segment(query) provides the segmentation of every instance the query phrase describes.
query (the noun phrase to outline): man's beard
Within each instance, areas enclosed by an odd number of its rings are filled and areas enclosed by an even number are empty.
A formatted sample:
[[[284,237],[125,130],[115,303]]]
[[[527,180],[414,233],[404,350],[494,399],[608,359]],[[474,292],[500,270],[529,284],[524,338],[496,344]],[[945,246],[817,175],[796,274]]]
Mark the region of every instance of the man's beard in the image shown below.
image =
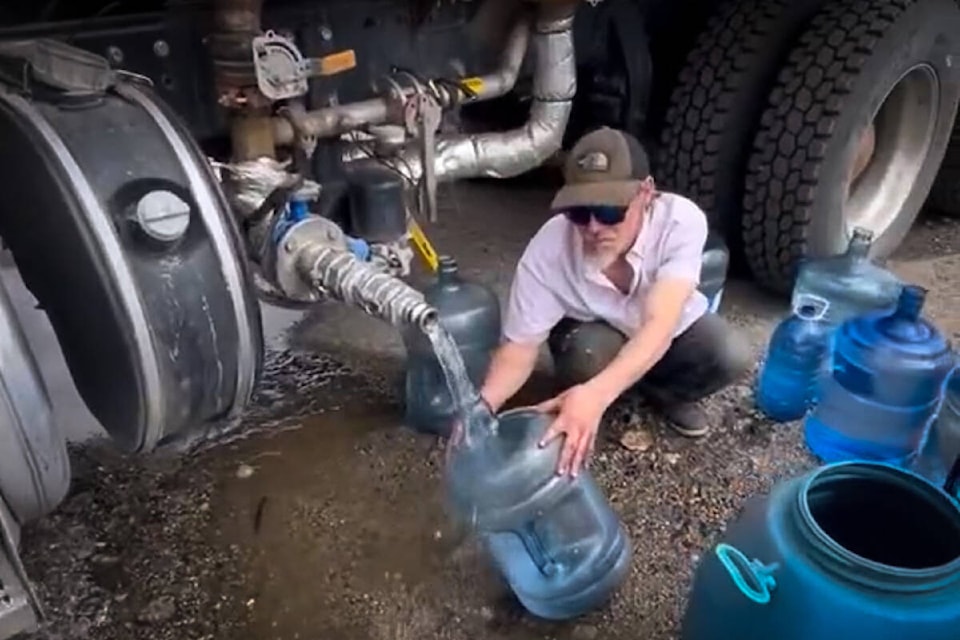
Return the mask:
[[[604,271],[614,263],[618,257],[618,252],[612,247],[596,246],[585,252],[585,259],[588,264],[599,271]]]

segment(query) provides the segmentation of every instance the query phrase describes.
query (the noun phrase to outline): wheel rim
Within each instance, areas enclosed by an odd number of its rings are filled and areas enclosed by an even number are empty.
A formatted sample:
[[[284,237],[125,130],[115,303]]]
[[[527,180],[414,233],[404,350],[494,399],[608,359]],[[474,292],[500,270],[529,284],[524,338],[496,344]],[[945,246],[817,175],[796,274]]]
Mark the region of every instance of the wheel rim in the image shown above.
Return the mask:
[[[939,85],[936,73],[930,65],[922,64],[908,69],[893,86],[884,99],[869,125],[861,133],[857,151],[849,167],[848,195],[844,210],[844,220],[848,237],[854,227],[863,227],[879,237],[895,222],[912,190],[913,185],[920,174],[933,141],[933,134],[939,107]]]

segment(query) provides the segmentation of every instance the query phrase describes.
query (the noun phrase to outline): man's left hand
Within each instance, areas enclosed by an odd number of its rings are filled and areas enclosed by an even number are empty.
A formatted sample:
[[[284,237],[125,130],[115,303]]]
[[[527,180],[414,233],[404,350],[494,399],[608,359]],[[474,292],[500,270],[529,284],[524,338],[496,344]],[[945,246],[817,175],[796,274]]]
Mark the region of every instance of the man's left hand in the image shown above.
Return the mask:
[[[576,476],[593,451],[600,422],[607,405],[600,394],[586,384],[580,384],[568,389],[561,394],[538,405],[537,410],[546,413],[556,413],[557,415],[540,442],[540,446],[545,446],[559,436],[564,435],[564,445],[558,462],[557,473],[562,475],[568,473],[572,476]]]

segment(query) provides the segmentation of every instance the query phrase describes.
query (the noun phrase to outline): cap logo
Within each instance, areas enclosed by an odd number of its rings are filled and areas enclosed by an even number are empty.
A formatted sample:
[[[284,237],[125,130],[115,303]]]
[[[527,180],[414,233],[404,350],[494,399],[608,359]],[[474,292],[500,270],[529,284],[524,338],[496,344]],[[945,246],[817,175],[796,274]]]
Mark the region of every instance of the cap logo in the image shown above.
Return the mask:
[[[583,171],[596,172],[605,172],[609,170],[610,163],[607,154],[600,151],[592,151],[578,157],[576,162],[578,167]]]

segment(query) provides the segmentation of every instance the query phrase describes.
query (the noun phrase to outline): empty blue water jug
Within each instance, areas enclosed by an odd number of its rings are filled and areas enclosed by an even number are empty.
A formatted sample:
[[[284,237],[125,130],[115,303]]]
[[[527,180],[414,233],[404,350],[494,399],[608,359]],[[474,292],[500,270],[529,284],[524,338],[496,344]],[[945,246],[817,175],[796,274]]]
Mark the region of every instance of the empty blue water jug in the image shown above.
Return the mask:
[[[748,501],[740,516],[726,528],[721,543],[704,554],[696,570],[681,628],[681,640],[847,640],[852,637],[873,640],[956,640],[960,635],[960,508],[946,493],[911,472],[880,463],[850,462],[824,466],[806,475],[777,484],[768,496],[757,496]]]
[[[828,300],[829,306],[825,320],[836,326],[848,319],[871,311],[892,309],[895,305],[902,285],[895,275],[870,260],[869,253],[873,238],[872,233],[862,228],[854,228],[845,254],[806,261],[801,264],[794,287],[792,309],[797,307],[797,298],[811,296]]]
[[[719,309],[722,299],[729,267],[729,251],[721,236],[711,229],[708,234],[702,254],[700,281],[698,288],[707,298],[709,311],[716,313]]]
[[[782,422],[801,419],[816,400],[820,382],[825,374],[832,330],[830,325],[823,320],[829,305],[825,300],[806,295],[796,298],[797,307],[792,315],[783,320],[772,333],[765,358],[758,374],[756,389],[756,405],[760,411],[775,421]]]
[[[499,301],[495,293],[487,287],[461,277],[456,260],[447,256],[441,256],[435,282],[423,292],[425,301],[437,309],[440,324],[454,340],[465,365],[469,379],[474,386],[481,386],[493,353],[500,341],[501,317]],[[414,429],[447,437],[457,411],[432,345],[420,329],[414,326],[406,326],[400,331],[408,354],[403,384],[405,423]]]
[[[938,402],[944,380],[954,366],[954,357],[947,340],[934,325],[921,317],[926,291],[921,287],[911,285],[903,287],[896,309],[892,313],[877,312],[854,318],[843,323],[835,336],[832,367],[829,375],[824,379],[818,404],[805,420],[805,437],[809,449],[824,462],[857,459],[882,461],[897,465],[910,464]]]
[[[623,582],[629,570],[631,546],[624,528],[590,474],[585,470],[575,478],[555,474],[563,439],[542,448],[537,443],[551,423],[551,416],[527,408],[501,412],[494,435],[486,437],[467,434],[459,428],[450,439],[446,478],[448,493],[455,515],[475,528],[492,558],[522,605],[533,614],[546,619],[561,620],[575,617],[603,605]]]
[[[948,472],[960,455],[960,371],[955,367],[945,382],[940,406],[914,470],[935,484],[942,485],[946,480]]]

